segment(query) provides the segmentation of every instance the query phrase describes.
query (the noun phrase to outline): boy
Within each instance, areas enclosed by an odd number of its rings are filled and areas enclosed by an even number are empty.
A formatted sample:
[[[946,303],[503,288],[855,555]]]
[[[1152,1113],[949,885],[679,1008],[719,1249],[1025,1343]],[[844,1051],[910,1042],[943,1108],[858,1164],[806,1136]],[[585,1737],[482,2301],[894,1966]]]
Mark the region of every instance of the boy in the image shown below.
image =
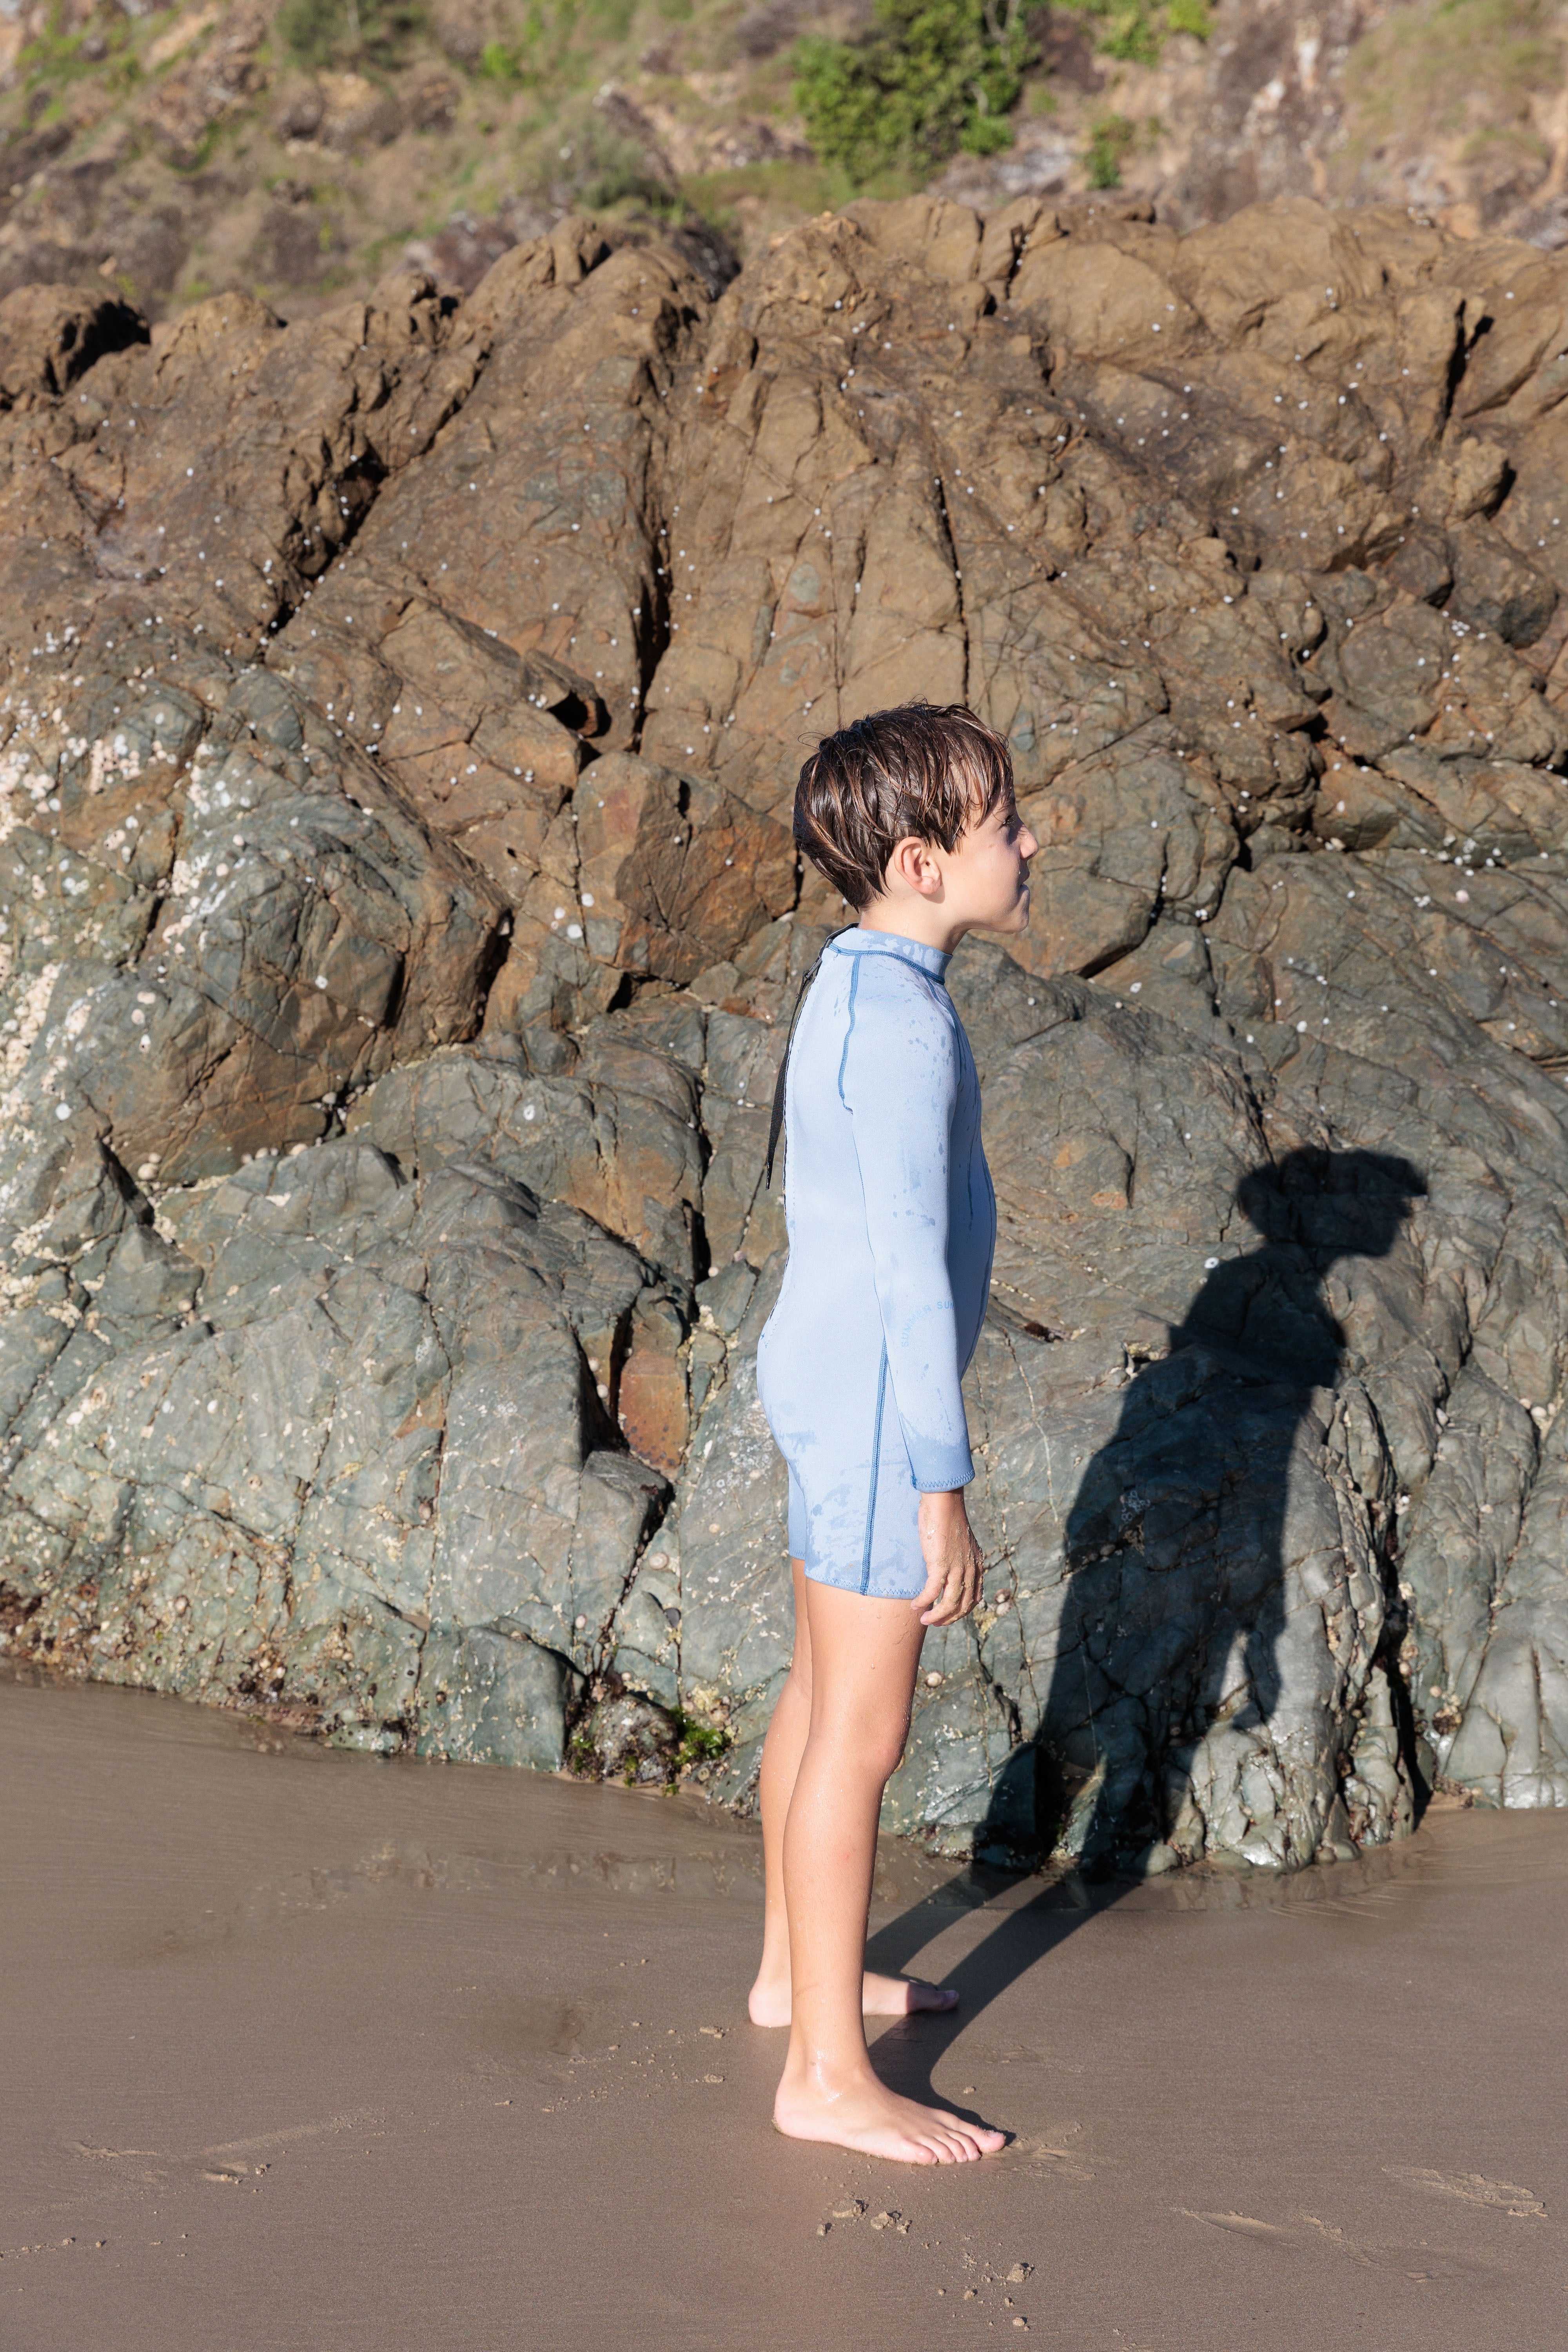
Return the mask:
[[[768,1882],[763,1960],[750,2000],[752,2021],[792,2030],[773,2118],[781,2132],[913,2163],[965,2162],[1000,2148],[1005,2135],[891,2094],[871,2070],[862,2014],[952,2007],[955,1994],[863,1970],[880,1795],[902,1756],[924,1628],[967,1615],[981,1595],[982,1559],[967,1522],[963,1489],[973,1474],[960,1384],[984,1320],[995,1231],[994,1199],[981,1144],[979,1087],[968,1042],[942,982],[952,950],[972,928],[1016,935],[1029,920],[1028,861],[1038,845],[1017,814],[1006,744],[965,709],[914,705],[868,717],[825,740],[802,769],[794,815],[796,843],[858,913],[858,925],[830,940],[799,1012],[786,1064],[788,1270],[758,1350],[759,1395],[789,1470],[791,1562],[796,1609],[795,1654],[765,1742],[760,1781]]]

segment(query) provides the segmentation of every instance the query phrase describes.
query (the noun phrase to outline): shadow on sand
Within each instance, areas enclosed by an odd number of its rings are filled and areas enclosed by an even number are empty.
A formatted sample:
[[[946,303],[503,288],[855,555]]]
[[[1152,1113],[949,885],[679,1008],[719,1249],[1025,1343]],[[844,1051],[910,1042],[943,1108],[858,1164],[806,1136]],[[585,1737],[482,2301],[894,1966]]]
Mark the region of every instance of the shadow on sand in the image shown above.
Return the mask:
[[[1182,1788],[1171,1782],[1171,1759],[1217,1718],[1267,1725],[1279,1703],[1288,1562],[1283,1543],[1291,1461],[1303,1423],[1347,1367],[1347,1340],[1325,1297],[1326,1278],[1341,1261],[1386,1257],[1425,1182],[1407,1160],[1376,1152],[1300,1150],[1243,1178],[1236,1200],[1259,1242],[1209,1274],[1161,1360],[1144,1366],[1126,1389],[1114,1433],[1087,1467],[1065,1529],[1068,1590],[1048,1698],[1037,1738],[1012,1759],[976,1846],[982,1855],[1033,1843],[1043,1855],[1066,1837],[1079,1862],[1026,1896],[1026,1879],[975,1865],[878,1931],[869,1943],[870,1966],[903,1970],[963,1907],[992,1906],[996,1924],[948,1977],[963,1996],[957,2012],[910,2020],[878,2043],[901,2074],[910,2059],[926,2071],[987,2005],[1087,1918],[1126,1895],[1132,1858],[1164,1835]],[[1237,1710],[1238,1664],[1247,1689]]]

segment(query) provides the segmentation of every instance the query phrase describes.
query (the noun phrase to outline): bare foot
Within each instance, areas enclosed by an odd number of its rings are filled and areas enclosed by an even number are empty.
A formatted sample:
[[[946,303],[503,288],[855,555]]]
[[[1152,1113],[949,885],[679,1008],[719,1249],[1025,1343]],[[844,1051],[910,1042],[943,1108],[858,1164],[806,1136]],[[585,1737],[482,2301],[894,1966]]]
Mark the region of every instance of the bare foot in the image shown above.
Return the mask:
[[[925,1980],[886,1976],[868,1971],[863,1976],[862,2015],[900,2015],[922,2011],[949,2011],[959,2004],[960,1995],[955,1988],[934,1985]]]
[[[835,2095],[787,2078],[779,2087],[773,2119],[784,2136],[835,2144],[858,2152],[917,2165],[965,2163],[1002,2149],[1007,2135],[894,2095],[873,2076],[867,2076]]]
[[[868,1971],[863,1976],[862,2014],[866,2016],[897,2016],[919,2012],[945,2012],[956,2008],[960,1997],[956,1989],[933,1985],[924,1980],[889,1976]],[[760,1977],[749,1995],[748,2008],[751,2021],[761,2026],[782,2028],[791,2025],[791,2002],[789,1983],[765,1983]]]

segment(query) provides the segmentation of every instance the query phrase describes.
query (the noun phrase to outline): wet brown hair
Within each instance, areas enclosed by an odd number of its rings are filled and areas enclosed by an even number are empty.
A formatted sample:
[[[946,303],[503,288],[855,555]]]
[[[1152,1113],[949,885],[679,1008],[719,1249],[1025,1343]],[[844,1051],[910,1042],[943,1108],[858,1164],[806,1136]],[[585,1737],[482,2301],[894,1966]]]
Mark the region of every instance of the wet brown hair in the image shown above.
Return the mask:
[[[796,845],[852,908],[860,910],[883,891],[888,864],[898,841],[910,835],[952,852],[964,830],[980,823],[1014,791],[1012,762],[1005,740],[963,705],[936,707],[915,703],[869,715],[822,740],[801,770],[795,800],[794,835]]]

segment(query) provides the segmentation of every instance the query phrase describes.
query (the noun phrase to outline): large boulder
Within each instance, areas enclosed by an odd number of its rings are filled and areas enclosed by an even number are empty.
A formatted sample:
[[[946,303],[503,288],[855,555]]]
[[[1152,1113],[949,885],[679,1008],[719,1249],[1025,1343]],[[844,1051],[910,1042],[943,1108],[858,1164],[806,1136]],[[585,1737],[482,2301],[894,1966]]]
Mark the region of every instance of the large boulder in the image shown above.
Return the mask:
[[[1294,1866],[1407,1833],[1434,1787],[1492,1804],[1568,1802],[1568,1617],[1558,1423],[1568,1347],[1568,532],[1562,506],[1568,263],[1391,214],[1277,202],[1181,238],[1131,205],[973,211],[931,197],[855,207],[781,237],[721,293],[647,234],[579,220],[507,254],[460,306],[407,273],[363,302],[288,326],[236,295],[153,331],[83,296],[10,297],[15,346],[1,417],[0,959],[0,1619],[11,1654],[281,1714],[355,1743],[701,1782],[744,1807],[791,1641],[781,1472],[755,1398],[754,1349],[784,1265],[782,1197],[762,1181],[772,1087],[789,1011],[842,906],[795,855],[787,819],[798,761],[826,728],[911,695],[967,701],[1006,733],[1039,854],[1030,935],[962,950],[951,982],[977,1049],[1001,1217],[993,1303],[969,1382],[986,1604],[930,1643],[889,1822],[951,1852],[1058,1853],[1096,1867]]]

